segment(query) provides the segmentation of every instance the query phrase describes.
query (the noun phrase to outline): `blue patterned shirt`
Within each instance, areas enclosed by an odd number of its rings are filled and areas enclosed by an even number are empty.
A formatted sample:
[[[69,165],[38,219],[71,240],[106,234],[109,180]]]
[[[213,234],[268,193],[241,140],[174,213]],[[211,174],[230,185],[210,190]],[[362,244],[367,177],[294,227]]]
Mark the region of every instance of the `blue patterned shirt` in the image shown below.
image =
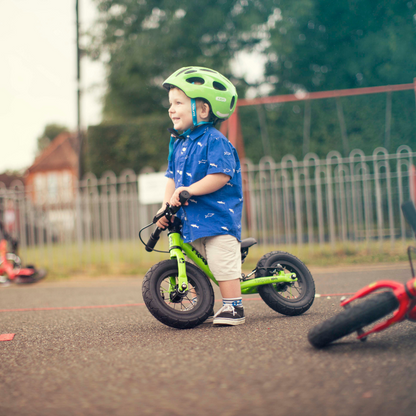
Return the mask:
[[[199,196],[192,196],[188,205],[178,211],[178,215],[183,224],[182,237],[185,242],[191,242],[199,238],[220,235],[231,235],[241,241],[241,221],[243,202],[241,171],[240,162],[236,150],[226,137],[211,125],[202,125],[183,138],[178,138],[174,144],[172,157],[168,165],[166,176],[174,180],[176,188],[183,186],[189,186],[210,174],[223,173],[232,177],[227,184],[215,192]]]

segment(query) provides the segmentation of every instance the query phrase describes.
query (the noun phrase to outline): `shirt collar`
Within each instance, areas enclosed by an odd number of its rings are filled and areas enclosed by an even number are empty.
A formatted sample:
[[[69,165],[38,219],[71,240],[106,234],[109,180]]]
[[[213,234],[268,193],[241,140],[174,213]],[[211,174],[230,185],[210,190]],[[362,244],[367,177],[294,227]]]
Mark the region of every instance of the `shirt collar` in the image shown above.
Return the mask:
[[[205,134],[212,126],[210,125],[202,125],[200,126],[199,126],[194,130],[187,135],[186,138],[188,138],[192,140],[195,140]]]

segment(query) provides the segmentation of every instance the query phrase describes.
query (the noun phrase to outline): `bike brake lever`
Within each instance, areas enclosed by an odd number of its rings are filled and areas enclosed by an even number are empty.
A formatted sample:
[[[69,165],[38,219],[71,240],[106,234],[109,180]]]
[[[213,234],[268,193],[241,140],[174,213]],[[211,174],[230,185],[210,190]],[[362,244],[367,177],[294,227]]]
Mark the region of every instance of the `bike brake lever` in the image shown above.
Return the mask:
[[[166,208],[162,211],[154,216],[153,221],[153,223],[155,223],[160,219],[166,215],[169,210],[169,205],[170,204],[166,203]]]
[[[190,194],[186,191],[182,191],[179,198],[180,198],[181,205],[179,206],[172,206],[168,203],[166,203],[166,208],[161,212],[155,215],[153,219],[153,223],[155,223],[160,219],[165,216],[169,219],[178,212],[182,205],[184,205],[189,198],[190,198]]]

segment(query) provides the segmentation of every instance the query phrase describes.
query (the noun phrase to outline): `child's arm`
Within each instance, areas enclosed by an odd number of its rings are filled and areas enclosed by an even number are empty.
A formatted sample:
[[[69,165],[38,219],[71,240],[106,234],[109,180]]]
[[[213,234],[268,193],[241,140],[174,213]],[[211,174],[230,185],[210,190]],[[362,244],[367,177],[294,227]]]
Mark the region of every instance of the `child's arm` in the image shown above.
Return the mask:
[[[180,187],[175,190],[171,195],[170,201],[170,205],[176,206],[180,205],[179,199],[179,195],[182,191],[187,190],[191,195],[203,195],[211,193],[216,191],[224,186],[230,180],[230,176],[223,173],[217,173],[213,174],[209,174],[199,181],[194,183],[188,187]]]
[[[162,207],[158,212],[163,211],[166,207],[166,203],[170,203],[169,202],[175,190],[175,183],[173,179],[169,178],[168,179],[165,189],[165,193],[163,202]],[[163,217],[156,223],[159,228],[166,228],[169,224],[169,223],[166,217]]]

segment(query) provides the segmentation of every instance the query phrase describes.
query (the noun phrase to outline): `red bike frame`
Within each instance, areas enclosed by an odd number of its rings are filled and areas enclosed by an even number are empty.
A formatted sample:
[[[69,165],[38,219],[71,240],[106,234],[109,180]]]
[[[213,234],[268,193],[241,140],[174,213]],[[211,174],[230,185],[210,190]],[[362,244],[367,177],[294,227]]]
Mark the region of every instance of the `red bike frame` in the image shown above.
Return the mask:
[[[408,247],[408,254],[412,276],[411,280],[404,284],[394,281],[386,280],[375,282],[358,291],[354,296],[341,302],[341,306],[348,308],[351,302],[357,299],[362,298],[380,289],[391,289],[399,302],[399,307],[394,313],[392,317],[384,322],[375,325],[371,330],[364,332],[362,329],[358,331],[358,339],[365,339],[369,334],[381,331],[396,323],[403,321],[405,318],[416,322],[416,284],[415,271],[413,267],[411,252],[416,252],[416,248]],[[412,200],[401,204],[402,211],[405,218],[411,226],[416,236],[416,210]]]
[[[0,242],[0,275],[6,274],[9,280],[13,280],[18,277],[29,277],[33,275],[37,271],[33,268],[14,268],[12,263],[7,259],[7,254],[8,252],[7,247],[8,243],[6,239],[2,239]]]
[[[388,280],[377,281],[361,289],[352,297],[342,302],[340,306],[345,307],[355,300],[366,296],[375,291],[386,288],[391,289],[399,302],[399,308],[396,310],[391,318],[381,323],[377,324],[370,330],[366,332],[359,332],[358,339],[366,338],[369,334],[381,331],[405,319],[416,321],[416,279],[413,275],[413,278],[404,284]]]

